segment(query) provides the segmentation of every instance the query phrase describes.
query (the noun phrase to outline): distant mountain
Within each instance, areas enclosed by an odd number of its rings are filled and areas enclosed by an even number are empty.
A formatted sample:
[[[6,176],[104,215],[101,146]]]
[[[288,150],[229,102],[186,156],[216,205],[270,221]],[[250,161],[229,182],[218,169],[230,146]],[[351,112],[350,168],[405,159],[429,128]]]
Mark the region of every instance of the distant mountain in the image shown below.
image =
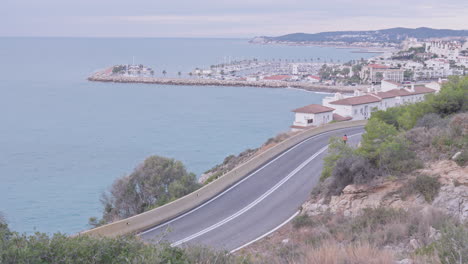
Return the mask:
[[[381,30],[367,31],[347,31],[325,32],[313,34],[301,33],[296,33],[275,37],[258,37],[253,39],[252,42],[345,42],[349,43],[358,42],[399,43],[408,37],[412,37],[420,39],[451,37],[468,37],[468,30],[433,29],[432,28],[422,27],[414,29],[408,28],[400,28],[394,28]]]

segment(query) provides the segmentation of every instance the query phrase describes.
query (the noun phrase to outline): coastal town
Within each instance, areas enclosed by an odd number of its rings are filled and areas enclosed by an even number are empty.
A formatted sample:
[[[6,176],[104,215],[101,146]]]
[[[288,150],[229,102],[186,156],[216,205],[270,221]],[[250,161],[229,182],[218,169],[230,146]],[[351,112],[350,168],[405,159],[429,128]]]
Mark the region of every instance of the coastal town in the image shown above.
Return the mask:
[[[208,68],[196,68],[184,76],[180,71],[177,78],[166,77],[167,72],[163,69],[161,77],[156,77],[154,69],[141,65],[117,65],[92,75],[89,80],[94,81],[150,83],[180,85],[248,86],[279,88],[295,88],[313,91],[333,92],[333,95],[324,98],[321,105],[315,104],[302,107],[294,110],[295,119],[291,128],[295,131],[318,126],[331,122],[350,120],[361,120],[368,119],[373,111],[382,110],[401,105],[423,101],[425,95],[438,92],[443,82],[451,75],[466,75],[468,70],[468,38],[449,38],[420,41],[415,38],[407,38],[400,44],[399,48],[379,54],[373,58],[343,62],[320,58],[289,59],[271,59],[267,60],[251,59],[235,60],[225,59],[225,63],[212,65]]]

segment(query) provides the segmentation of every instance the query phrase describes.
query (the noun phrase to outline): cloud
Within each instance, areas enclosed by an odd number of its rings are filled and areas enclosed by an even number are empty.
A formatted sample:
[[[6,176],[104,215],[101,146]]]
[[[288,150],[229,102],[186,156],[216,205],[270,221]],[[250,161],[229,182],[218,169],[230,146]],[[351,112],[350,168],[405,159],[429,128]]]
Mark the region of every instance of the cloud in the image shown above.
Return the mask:
[[[144,0],[129,1],[125,0],[40,0],[4,0],[0,14],[0,35],[92,36],[157,37],[181,37],[185,36],[202,37],[249,37],[257,35],[278,35],[295,32],[306,32],[313,33],[322,31],[379,29],[399,26],[410,27],[426,26],[440,28],[468,29],[466,20],[468,11],[468,0],[445,0],[444,2],[432,0],[391,1],[359,0],[331,0],[327,1],[305,0],[233,0],[180,0],[176,1]]]

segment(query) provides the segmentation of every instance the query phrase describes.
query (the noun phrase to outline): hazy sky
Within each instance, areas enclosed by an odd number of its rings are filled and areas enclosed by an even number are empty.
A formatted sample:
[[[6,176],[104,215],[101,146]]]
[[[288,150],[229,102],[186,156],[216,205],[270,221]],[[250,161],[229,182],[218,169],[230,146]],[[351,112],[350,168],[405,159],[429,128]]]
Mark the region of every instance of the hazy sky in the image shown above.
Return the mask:
[[[325,31],[380,29],[394,27],[418,27],[425,26],[437,28],[468,29],[468,0],[404,0],[330,0],[326,1],[306,0],[180,0],[16,0],[0,0],[0,36],[76,36],[109,37],[115,36],[128,37],[250,37],[260,35],[278,35],[297,32],[306,32],[311,33]]]

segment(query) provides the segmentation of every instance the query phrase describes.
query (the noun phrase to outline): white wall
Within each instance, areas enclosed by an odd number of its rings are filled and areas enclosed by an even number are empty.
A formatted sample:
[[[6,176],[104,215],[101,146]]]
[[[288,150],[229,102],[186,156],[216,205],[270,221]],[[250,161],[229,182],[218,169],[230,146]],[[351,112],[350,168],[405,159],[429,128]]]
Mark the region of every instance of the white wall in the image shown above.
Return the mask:
[[[335,108],[335,113],[345,117],[348,116],[352,117],[352,106],[348,105],[331,105],[329,106]]]
[[[380,102],[375,102],[377,103],[371,103],[367,104],[357,105],[352,106],[352,114],[353,120],[364,120],[370,118],[371,114],[372,113],[374,108],[379,110]]]
[[[310,126],[318,126],[331,122],[333,119],[333,112],[326,112],[322,113],[315,114],[305,113],[295,113],[295,120],[293,125],[298,126],[305,126],[303,127]],[[311,123],[307,123],[309,122],[307,121],[312,119],[314,121]]]

